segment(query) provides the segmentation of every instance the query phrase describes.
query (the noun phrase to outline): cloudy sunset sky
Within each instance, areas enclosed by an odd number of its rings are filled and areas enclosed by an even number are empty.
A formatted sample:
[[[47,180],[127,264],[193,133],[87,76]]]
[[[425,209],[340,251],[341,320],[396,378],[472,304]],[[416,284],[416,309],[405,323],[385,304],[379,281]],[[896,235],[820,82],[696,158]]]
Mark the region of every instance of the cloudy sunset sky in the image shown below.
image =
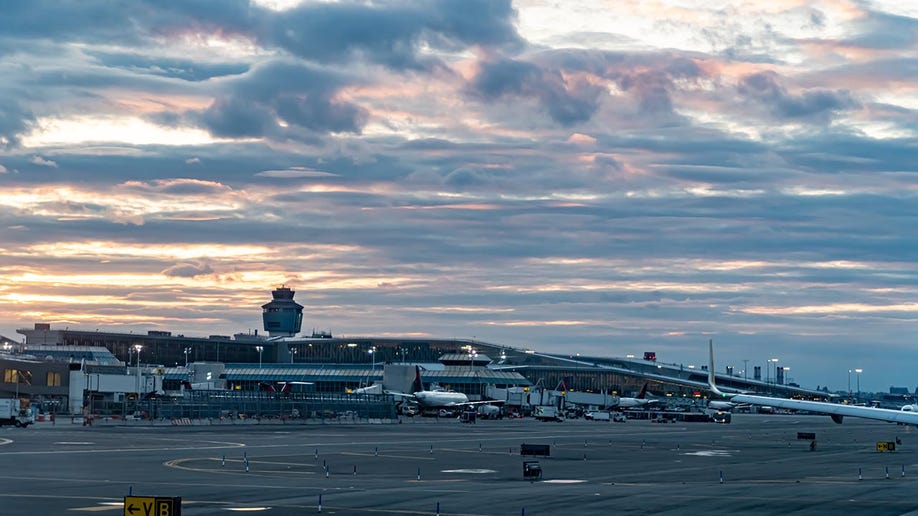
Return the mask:
[[[703,364],[709,339],[715,339],[719,364],[760,365],[775,357],[802,386],[847,389],[848,369],[862,368],[861,389],[918,388],[918,3],[898,1],[741,0],[317,2],[287,0],[35,1],[0,3],[0,335],[20,340],[14,330],[47,321],[55,327],[125,331],[167,330],[188,335],[229,334],[261,329],[261,306],[282,283],[297,291],[307,333],[314,328],[338,335],[469,338],[552,353],[616,356],[652,350],[665,362]]]

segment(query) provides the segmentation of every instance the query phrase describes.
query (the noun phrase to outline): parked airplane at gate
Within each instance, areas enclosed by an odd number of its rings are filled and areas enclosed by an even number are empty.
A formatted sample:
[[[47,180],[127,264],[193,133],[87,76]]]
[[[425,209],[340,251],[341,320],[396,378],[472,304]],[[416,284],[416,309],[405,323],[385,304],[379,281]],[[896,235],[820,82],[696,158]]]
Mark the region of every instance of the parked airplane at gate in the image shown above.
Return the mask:
[[[738,393],[730,394],[720,391],[715,384],[713,341],[709,341],[709,348],[710,357],[708,383],[713,394],[726,398],[732,402],[794,410],[798,410],[829,415],[835,423],[842,424],[844,416],[855,417],[907,424],[918,425],[918,407],[907,411],[904,406],[901,410],[886,409],[861,406],[855,406],[823,402],[787,399]]]
[[[266,392],[278,392],[286,394],[290,394],[292,385],[312,385],[312,382],[288,381],[284,381],[282,382],[276,382],[277,385],[271,383],[263,382],[259,383],[259,390]]]
[[[646,382],[636,397],[620,397],[609,406],[617,408],[641,408],[659,404],[659,400],[649,399],[646,397],[648,384]]]
[[[458,408],[478,405],[493,404],[500,404],[504,401],[496,400],[470,401],[466,394],[459,392],[444,390],[424,390],[421,379],[420,367],[415,366],[415,378],[411,387],[412,393],[406,393],[384,390],[382,384],[375,384],[368,387],[353,390],[352,394],[386,394],[415,400],[421,409],[452,408]]]

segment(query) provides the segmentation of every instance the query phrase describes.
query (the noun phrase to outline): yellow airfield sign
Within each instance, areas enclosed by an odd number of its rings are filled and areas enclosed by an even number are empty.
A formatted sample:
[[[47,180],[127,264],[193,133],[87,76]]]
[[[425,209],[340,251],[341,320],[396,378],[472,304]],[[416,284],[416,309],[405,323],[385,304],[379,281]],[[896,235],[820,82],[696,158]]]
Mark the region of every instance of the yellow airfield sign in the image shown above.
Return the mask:
[[[181,497],[152,497],[124,496],[124,516],[181,516]]]

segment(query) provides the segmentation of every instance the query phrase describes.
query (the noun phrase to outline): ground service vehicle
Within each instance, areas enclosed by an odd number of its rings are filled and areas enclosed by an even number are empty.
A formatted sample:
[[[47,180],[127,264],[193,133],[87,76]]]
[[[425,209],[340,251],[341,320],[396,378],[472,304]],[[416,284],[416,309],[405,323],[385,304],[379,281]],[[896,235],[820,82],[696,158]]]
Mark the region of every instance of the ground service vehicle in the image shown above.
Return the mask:
[[[550,406],[535,406],[533,409],[533,417],[540,421],[551,421],[562,422],[563,418],[560,412],[556,407]]]
[[[587,413],[584,417],[589,420],[602,421],[624,422],[627,420],[623,414],[617,412],[595,411]]]
[[[712,415],[712,420],[716,423],[729,424],[732,420],[732,416],[730,412],[718,411]]]
[[[585,419],[591,420],[604,421],[610,421],[611,419],[610,413],[606,412],[599,411],[595,412],[589,412],[584,415]]]
[[[0,399],[0,426],[5,425],[14,425],[17,427],[25,427],[35,422],[34,419],[27,410],[23,410],[19,399]]]

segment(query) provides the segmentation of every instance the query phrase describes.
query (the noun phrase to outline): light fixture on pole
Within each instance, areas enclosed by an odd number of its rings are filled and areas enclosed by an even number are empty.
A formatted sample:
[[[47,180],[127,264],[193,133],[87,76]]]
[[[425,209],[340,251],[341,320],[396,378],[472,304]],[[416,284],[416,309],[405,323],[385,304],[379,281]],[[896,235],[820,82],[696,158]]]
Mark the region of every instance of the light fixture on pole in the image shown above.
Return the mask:
[[[767,377],[771,374],[770,378],[772,383],[776,383],[776,365],[779,360],[778,358],[772,358],[768,360],[770,368],[766,370],[766,375]],[[769,369],[775,371],[769,374]],[[766,378],[766,383],[768,382],[768,378]]]
[[[138,400],[140,396],[140,376],[139,359],[141,350],[143,346],[139,344],[135,344],[133,347],[135,351],[136,361],[135,360],[136,378],[136,389]]]
[[[859,400],[861,394],[860,389],[860,375],[863,371],[863,369],[858,368],[853,371],[856,373],[857,385],[857,399]]]
[[[186,347],[184,348],[185,362],[185,366],[186,370],[188,368],[189,360],[189,354],[191,353],[192,349],[191,347]]]
[[[851,387],[851,383],[850,381],[851,377],[852,369],[848,369],[848,394],[849,398],[851,397],[852,393]]]
[[[262,353],[264,349],[264,347],[259,345],[260,346],[255,346],[255,348],[259,355],[259,369],[261,369],[262,365]]]
[[[372,365],[371,369],[375,371],[375,353],[378,349],[374,346],[368,350],[368,352],[371,356]]]

